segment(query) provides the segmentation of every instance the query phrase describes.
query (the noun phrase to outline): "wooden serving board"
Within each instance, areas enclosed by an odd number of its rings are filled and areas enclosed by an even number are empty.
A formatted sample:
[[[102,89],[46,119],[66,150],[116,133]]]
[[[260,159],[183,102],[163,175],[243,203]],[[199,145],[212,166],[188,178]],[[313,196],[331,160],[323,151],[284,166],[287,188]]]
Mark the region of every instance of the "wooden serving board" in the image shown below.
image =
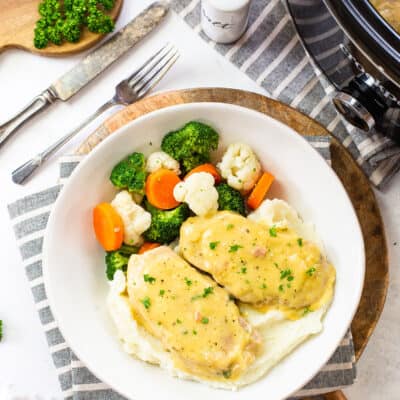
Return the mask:
[[[79,43],[70,43],[66,42],[59,46],[52,44],[41,50],[34,47],[33,43],[35,23],[40,17],[38,13],[38,6],[41,0],[0,0],[0,53],[8,48],[19,48],[45,56],[61,56],[76,53],[88,48],[100,40],[105,35],[92,33],[85,28],[82,33]],[[114,8],[110,11],[109,15],[115,20],[118,16],[122,5],[122,0],[116,0]]]
[[[378,321],[384,305],[388,286],[388,253],[383,224],[377,202],[368,180],[350,154],[332,135],[331,148],[332,167],[335,171],[344,185],[356,211],[361,226],[365,244],[366,260],[366,271],[364,287],[361,300],[351,326],[357,360],[359,359]],[[81,145],[77,150],[77,154],[87,154],[99,143],[122,126],[139,117],[153,111],[173,105],[196,102],[215,102],[235,104],[261,112],[274,118],[286,124],[302,135],[330,135],[329,131],[317,122],[298,111],[284,104],[261,95],[234,89],[212,88],[200,88],[175,91],[158,94],[144,99],[125,108],[109,118],[92,134]],[[346,398],[340,390],[323,396],[327,400],[345,400]]]

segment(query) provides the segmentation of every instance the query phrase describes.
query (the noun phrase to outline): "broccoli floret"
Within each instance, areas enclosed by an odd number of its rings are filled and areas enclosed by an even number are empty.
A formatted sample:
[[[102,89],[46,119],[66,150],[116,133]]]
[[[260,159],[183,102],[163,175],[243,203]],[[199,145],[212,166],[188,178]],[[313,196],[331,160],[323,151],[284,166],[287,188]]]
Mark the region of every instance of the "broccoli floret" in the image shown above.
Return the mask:
[[[121,189],[125,189],[131,192],[137,193],[143,195],[144,191],[146,175],[145,166],[145,158],[143,154],[135,152],[130,155],[118,163],[113,169],[110,176],[110,180],[117,188]]]
[[[227,210],[236,212],[240,214],[245,215],[245,204],[244,199],[239,191],[231,187],[227,183],[222,183],[216,186],[219,196],[218,199],[219,210]]]
[[[188,206],[184,203],[172,210],[167,210],[167,211],[158,209],[153,206],[146,200],[144,205],[146,210],[151,213],[151,224],[149,229],[143,233],[146,240],[163,244],[172,242],[179,234],[180,227],[185,220],[189,217],[190,213]]]
[[[120,269],[125,272],[128,264],[130,255],[137,254],[138,248],[134,246],[122,245],[120,249],[113,251],[107,252],[105,257],[106,269],[106,275],[109,280],[113,280],[114,275],[116,271]]]
[[[109,16],[105,14],[96,7],[90,7],[89,5],[88,13],[86,21],[89,31],[94,33],[98,33],[105,34],[113,31],[115,25],[113,20]]]
[[[199,165],[210,161],[210,152],[217,149],[219,140],[219,135],[214,129],[207,125],[196,121],[191,121],[179,130],[171,132],[164,136],[161,146],[162,150],[181,163],[183,173],[186,173],[195,167]]]

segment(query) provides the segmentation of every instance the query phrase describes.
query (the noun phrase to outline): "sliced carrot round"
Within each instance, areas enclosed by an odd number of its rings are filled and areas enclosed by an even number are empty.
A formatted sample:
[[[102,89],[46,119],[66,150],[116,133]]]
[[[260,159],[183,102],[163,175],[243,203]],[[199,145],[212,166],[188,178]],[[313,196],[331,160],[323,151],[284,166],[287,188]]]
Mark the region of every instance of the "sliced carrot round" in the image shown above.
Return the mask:
[[[121,247],[123,240],[124,228],[122,219],[112,206],[108,203],[100,203],[93,210],[93,225],[96,237],[99,242],[106,251],[116,250]]]
[[[198,166],[193,169],[188,173],[187,174],[184,179],[186,179],[190,176],[195,173],[204,172],[210,173],[214,178],[215,182],[215,184],[219,184],[221,181],[221,177],[219,173],[214,165],[210,163],[206,163]]]
[[[145,242],[140,248],[138,252],[138,254],[142,254],[153,249],[158,247],[162,245],[158,243],[149,242]]]
[[[147,177],[146,184],[145,188],[146,196],[151,205],[164,210],[171,209],[176,207],[180,204],[174,197],[173,192],[176,185],[181,182],[180,178],[172,171],[167,169],[162,168],[152,173]]]
[[[258,208],[264,199],[271,185],[275,179],[273,175],[268,172],[264,172],[260,178],[247,199],[247,203],[250,208],[254,209]]]

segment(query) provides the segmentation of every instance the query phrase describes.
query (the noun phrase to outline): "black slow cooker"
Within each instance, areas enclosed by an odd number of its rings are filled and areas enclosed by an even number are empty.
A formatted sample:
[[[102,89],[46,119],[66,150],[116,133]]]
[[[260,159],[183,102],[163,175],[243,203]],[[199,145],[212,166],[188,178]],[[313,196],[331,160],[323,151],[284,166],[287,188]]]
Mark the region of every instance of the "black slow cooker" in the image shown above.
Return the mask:
[[[375,130],[400,142],[400,34],[382,18],[368,0],[287,0],[288,8],[298,32],[306,49],[316,64],[337,90],[332,99],[337,109],[349,123],[372,134]]]

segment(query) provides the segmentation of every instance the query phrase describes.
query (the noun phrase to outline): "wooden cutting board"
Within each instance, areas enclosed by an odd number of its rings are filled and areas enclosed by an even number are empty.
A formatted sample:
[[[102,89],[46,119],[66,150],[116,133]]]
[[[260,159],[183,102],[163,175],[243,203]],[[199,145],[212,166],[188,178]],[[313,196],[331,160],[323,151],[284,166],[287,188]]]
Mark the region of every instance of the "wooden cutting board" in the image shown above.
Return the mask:
[[[65,42],[60,47],[52,44],[41,50],[34,47],[33,43],[35,23],[39,19],[38,6],[41,0],[0,0],[0,53],[8,48],[20,48],[30,52],[39,54],[45,56],[61,56],[76,53],[90,47],[100,40],[105,35],[92,33],[85,29],[83,30],[81,38],[78,43],[71,43]],[[116,0],[114,8],[109,14],[114,20],[118,17],[122,4],[122,0]]]
[[[302,135],[318,135],[331,136],[331,149],[332,167],[342,182],[349,196],[356,211],[362,230],[365,245],[366,259],[366,272],[363,292],[359,306],[351,326],[357,360],[359,359],[375,327],[384,306],[388,285],[388,253],[383,223],[377,202],[368,180],[348,151],[331,135],[327,129],[312,119],[298,111],[284,104],[261,95],[240,90],[217,88],[203,88],[174,91],[158,94],[144,99],[125,108],[109,118],[92,134],[81,145],[77,150],[77,154],[87,154],[99,143],[122,126],[139,117],[153,111],[173,105],[196,102],[217,102],[234,104],[255,110],[270,116],[289,126]],[[340,390],[318,397],[327,400],[347,400]]]

